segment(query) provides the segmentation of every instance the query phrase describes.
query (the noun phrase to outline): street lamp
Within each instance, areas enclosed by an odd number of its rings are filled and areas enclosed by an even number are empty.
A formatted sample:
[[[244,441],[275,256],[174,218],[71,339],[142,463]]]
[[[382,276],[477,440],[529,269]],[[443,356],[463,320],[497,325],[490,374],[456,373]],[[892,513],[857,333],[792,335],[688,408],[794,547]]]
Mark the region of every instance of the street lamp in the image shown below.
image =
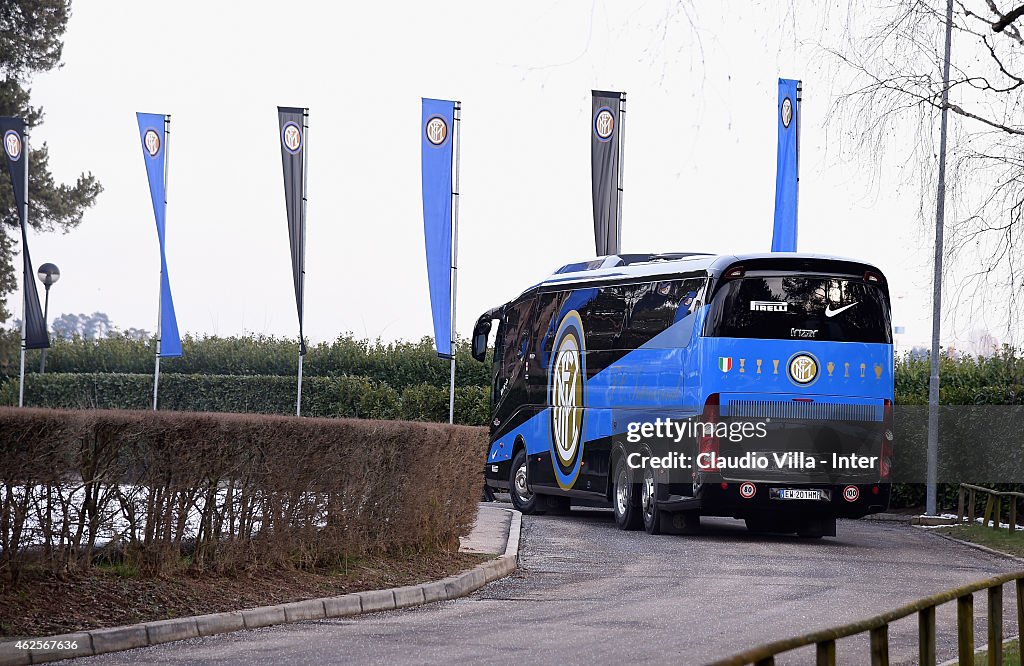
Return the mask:
[[[58,281],[60,277],[60,272],[58,267],[52,263],[44,263],[39,268],[37,272],[39,280],[43,283],[45,290],[44,323],[44,330],[48,330],[48,304],[50,287]],[[41,350],[40,369],[40,373],[45,373],[45,366],[46,348]]]

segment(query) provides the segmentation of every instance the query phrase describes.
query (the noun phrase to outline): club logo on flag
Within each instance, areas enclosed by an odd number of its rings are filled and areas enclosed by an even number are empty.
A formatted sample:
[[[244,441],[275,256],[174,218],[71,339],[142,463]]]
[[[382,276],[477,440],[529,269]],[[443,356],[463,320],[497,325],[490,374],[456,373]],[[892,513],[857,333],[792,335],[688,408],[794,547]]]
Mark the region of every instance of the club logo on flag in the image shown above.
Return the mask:
[[[726,372],[730,371],[733,366],[733,361],[732,357],[719,357],[718,363],[721,371]]]
[[[426,124],[425,131],[427,140],[433,145],[440,145],[444,143],[448,134],[448,130],[447,125],[443,119],[439,117],[431,117]]]
[[[147,153],[150,157],[154,157],[160,152],[161,142],[159,134],[154,129],[147,129],[144,136],[144,147]]]
[[[603,141],[609,140],[614,130],[614,116],[609,108],[605,107],[599,110],[595,117],[594,124],[594,130],[597,138]]]
[[[301,131],[296,123],[292,122],[287,122],[282,129],[282,143],[286,150],[291,154],[296,154],[301,150],[302,144],[302,136]]]
[[[785,128],[788,128],[792,120],[793,114],[792,100],[787,96],[783,101],[781,107],[781,120]]]
[[[7,154],[12,161],[16,161],[20,158],[22,151],[22,140],[20,135],[14,130],[8,130],[4,136],[4,147]]]

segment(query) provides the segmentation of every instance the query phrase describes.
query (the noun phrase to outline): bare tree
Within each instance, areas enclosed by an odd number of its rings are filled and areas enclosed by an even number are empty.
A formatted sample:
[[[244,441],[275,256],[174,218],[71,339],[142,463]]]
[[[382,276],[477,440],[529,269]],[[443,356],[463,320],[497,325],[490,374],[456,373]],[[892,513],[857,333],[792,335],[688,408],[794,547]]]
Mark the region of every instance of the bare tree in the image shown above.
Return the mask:
[[[955,0],[948,110],[952,114],[949,153],[949,196],[946,238],[953,317],[985,318],[988,313],[998,318],[1014,341],[1021,342],[1014,330],[1022,315],[1021,291],[1024,286],[1024,105],[1024,38],[1016,21],[1024,12],[1024,7],[998,7],[995,0]],[[830,129],[837,129],[842,149],[878,164],[880,155],[894,148],[908,152],[900,158],[918,187],[922,220],[933,220],[938,117],[943,107],[942,49],[946,0],[889,0],[867,10],[850,2],[839,44],[818,44],[836,61],[843,83],[829,117]]]

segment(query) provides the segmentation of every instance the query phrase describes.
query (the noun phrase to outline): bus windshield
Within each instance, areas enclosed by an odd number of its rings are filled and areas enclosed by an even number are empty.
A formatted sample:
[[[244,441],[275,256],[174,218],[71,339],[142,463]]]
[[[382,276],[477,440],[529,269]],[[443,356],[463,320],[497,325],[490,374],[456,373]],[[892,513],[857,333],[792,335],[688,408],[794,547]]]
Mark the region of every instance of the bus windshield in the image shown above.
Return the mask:
[[[714,295],[705,328],[705,335],[711,337],[757,338],[766,339],[802,339],[828,341],[873,343],[891,343],[890,318],[888,301],[885,291],[878,286],[854,279],[819,276],[798,275],[748,276],[726,282]]]

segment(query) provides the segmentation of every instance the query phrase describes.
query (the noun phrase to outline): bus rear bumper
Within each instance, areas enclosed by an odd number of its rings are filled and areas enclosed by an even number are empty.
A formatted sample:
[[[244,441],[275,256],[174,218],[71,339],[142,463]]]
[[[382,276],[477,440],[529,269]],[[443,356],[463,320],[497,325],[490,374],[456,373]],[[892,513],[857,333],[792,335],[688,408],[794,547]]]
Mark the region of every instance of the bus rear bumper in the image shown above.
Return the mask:
[[[778,491],[781,484],[765,483],[733,483],[704,484],[696,498],[673,495],[658,501],[659,509],[670,512],[699,510],[703,515],[742,518],[767,515],[810,516],[845,518],[860,518],[871,514],[883,512],[888,509],[891,487],[889,483],[865,484],[845,484],[841,485],[817,484],[797,487],[802,490],[827,490],[828,499],[807,500],[801,499],[780,499]]]

